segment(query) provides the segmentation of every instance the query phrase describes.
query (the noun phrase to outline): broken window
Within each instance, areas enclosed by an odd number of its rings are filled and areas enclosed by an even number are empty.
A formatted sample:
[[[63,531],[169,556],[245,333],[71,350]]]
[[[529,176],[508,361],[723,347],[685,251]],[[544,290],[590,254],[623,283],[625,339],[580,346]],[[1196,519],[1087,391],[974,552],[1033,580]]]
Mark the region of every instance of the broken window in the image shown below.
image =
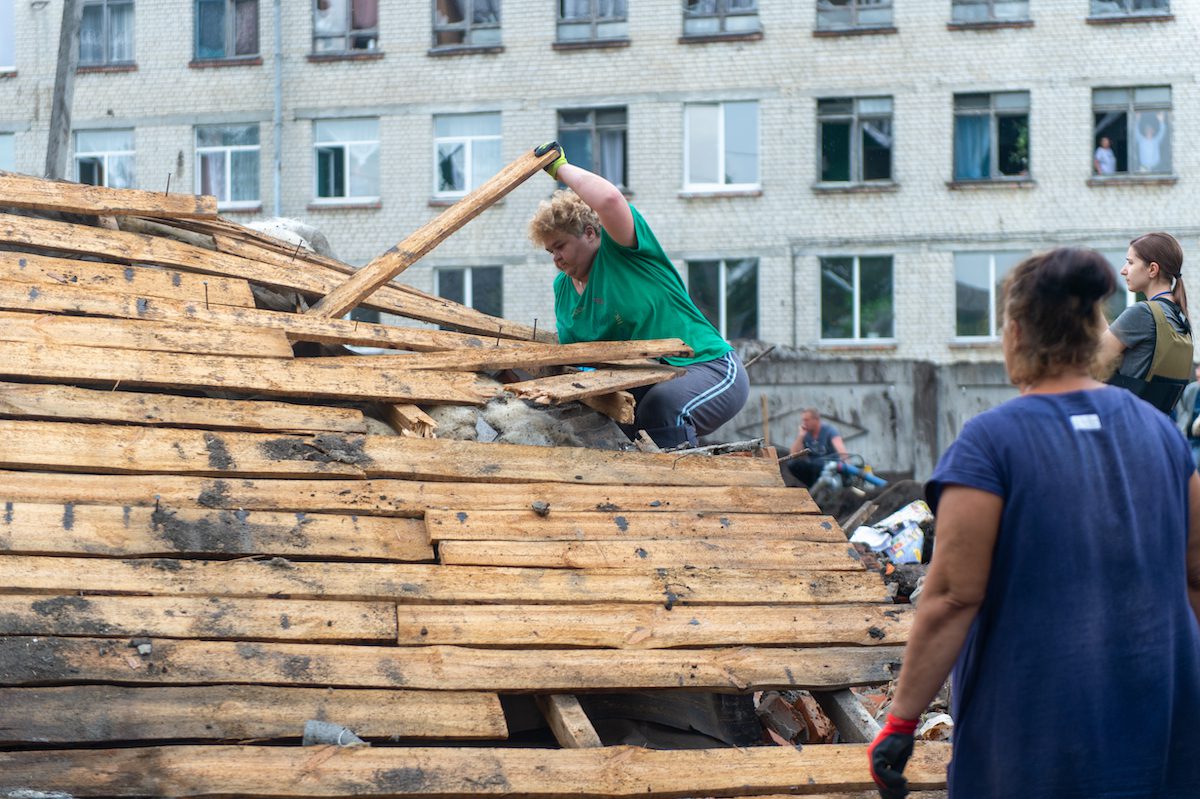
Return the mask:
[[[439,296],[493,316],[502,317],[503,303],[502,266],[485,267],[439,268],[435,270],[435,292]]]
[[[135,178],[134,130],[130,129],[111,130],[77,131],[75,135],[75,151],[76,179],[79,183],[116,188],[133,188]]]
[[[894,291],[893,260],[891,256],[832,256],[820,258],[821,278],[820,294],[821,302],[821,339],[826,340],[894,339]]]
[[[1091,0],[1091,14],[1096,17],[1107,16],[1165,15],[1170,13],[1170,0]]]
[[[1002,321],[1000,303],[1003,281],[1009,271],[1030,253],[1026,252],[960,252],[954,254],[956,303],[956,336],[963,338],[998,338]]]
[[[753,33],[761,30],[757,0],[684,0],[684,10],[683,31],[685,36],[701,36],[744,33]]]
[[[15,0],[0,0],[0,72],[10,71],[15,68]]]
[[[195,57],[199,60],[228,58],[257,55],[259,51],[259,33],[258,0],[196,0],[195,11]]]
[[[685,187],[690,190],[709,191],[736,188],[758,188],[759,181],[758,160],[759,142],[758,119],[758,103],[754,101],[719,103],[693,103],[685,105]]]
[[[892,0],[817,0],[817,30],[841,30],[861,28],[890,27],[893,23]]]
[[[336,120],[322,120],[314,122],[315,180],[315,196],[319,199],[350,199],[373,202],[379,199],[379,144],[377,119],[340,119]]]
[[[196,128],[196,189],[199,194],[215,196],[221,209],[256,208],[260,203],[259,183],[260,159],[259,125],[205,126]]]
[[[1029,92],[1006,92],[991,94],[963,94],[954,96],[954,179],[960,181],[991,180],[1028,176],[1030,155],[1029,132]]]
[[[613,108],[587,109],[560,111],[558,115],[558,139],[572,163],[594,173],[599,174],[621,189],[626,187],[627,129],[627,110],[623,107]]]
[[[820,130],[820,181],[825,182],[848,182],[855,183],[891,180],[893,139],[892,118],[892,98],[843,98],[818,100],[818,122]]]
[[[0,170],[7,171],[15,171],[15,134],[11,133],[0,133]]]
[[[501,134],[499,113],[438,115],[434,117],[435,196],[448,197],[464,195],[495,175],[501,168]]]
[[[627,7],[627,0],[559,0],[557,32],[559,42],[620,40],[628,38]]]
[[[500,17],[500,0],[433,0],[433,47],[467,46],[480,47],[498,46],[501,42]]]
[[[957,23],[974,23],[1024,21],[1029,19],[1029,0],[952,0],[952,20]]]
[[[90,66],[132,64],[134,60],[134,9],[133,0],[84,0],[80,32],[79,66]]]
[[[313,21],[313,48],[315,53],[331,53],[373,50],[378,47],[378,0],[314,0]]]
[[[1093,92],[1093,170],[1099,177],[1132,173],[1149,174],[1172,174],[1171,111],[1171,87],[1096,88]]]
[[[696,306],[727,340],[758,338],[758,258],[691,261],[687,262],[688,274],[688,292]]]

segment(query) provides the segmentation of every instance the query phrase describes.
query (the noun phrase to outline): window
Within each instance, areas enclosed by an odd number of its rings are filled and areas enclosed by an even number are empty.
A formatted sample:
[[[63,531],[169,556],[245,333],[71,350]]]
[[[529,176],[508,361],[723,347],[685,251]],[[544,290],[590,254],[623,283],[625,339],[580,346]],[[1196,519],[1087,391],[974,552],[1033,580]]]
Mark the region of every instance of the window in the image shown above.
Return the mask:
[[[626,39],[628,35],[627,12],[627,0],[559,0],[558,21],[558,41],[565,42]]]
[[[758,188],[759,179],[758,166],[758,103],[754,101],[738,102],[691,104],[685,105],[685,186],[701,190],[713,190],[733,188]]]
[[[216,196],[219,208],[256,208],[260,203],[259,181],[260,167],[259,126],[255,124],[242,126],[205,126],[196,128],[196,184],[198,193]]]
[[[761,28],[758,13],[757,0],[684,0],[684,36],[703,36],[758,32]]]
[[[502,267],[472,267],[444,269],[440,268],[435,270],[435,289],[438,296],[494,316],[501,317],[503,308]]]
[[[1125,266],[1127,254],[1127,248],[1115,249],[1106,249],[1098,248],[1098,250],[1112,266],[1116,280],[1117,290],[1105,301],[1104,313],[1110,324],[1129,306],[1140,300],[1146,299],[1145,295],[1128,291],[1124,279],[1120,274],[1121,269]]]
[[[258,0],[196,0],[195,13],[195,27],[196,31],[195,56],[198,60],[231,58],[241,56],[251,56],[259,54]]]
[[[861,182],[891,180],[893,134],[892,129],[892,98],[841,98],[818,100],[818,119],[820,130],[821,182]]]
[[[379,153],[378,120],[373,119],[316,120],[314,128],[315,168],[315,196],[320,199],[352,199],[374,201],[379,197]]]
[[[572,163],[602,176],[618,187],[626,188],[627,128],[627,112],[625,107],[560,111],[558,115],[558,139]]]
[[[497,173],[501,167],[501,134],[499,113],[438,115],[434,117],[435,197],[461,196],[474,189]]]
[[[893,260],[891,256],[837,256],[821,258],[821,339],[829,340],[894,339]]]
[[[892,0],[817,0],[817,30],[840,30],[858,28],[889,27],[893,24],[892,7]]]
[[[114,188],[132,188],[135,181],[134,130],[116,130],[78,131],[75,135],[76,180],[81,183]]]
[[[758,258],[747,258],[735,260],[709,260],[688,262],[688,291],[696,306],[726,339],[758,338]]]
[[[983,23],[990,22],[1023,21],[1029,19],[1029,0],[953,0],[952,7],[953,21],[957,23]]]
[[[0,72],[15,70],[15,0],[0,0]]]
[[[134,60],[134,6],[132,0],[86,0],[83,7],[80,34],[79,65],[86,66],[132,64]]]
[[[956,302],[956,336],[966,338],[994,338],[998,336],[1002,310],[999,306],[1003,281],[1008,272],[1027,256],[1028,252],[962,252],[954,254]]]
[[[376,49],[378,37],[378,0],[314,0],[313,23],[313,48],[316,53],[329,52],[333,53]]]
[[[954,99],[955,116],[954,125],[954,179],[959,181],[988,180],[1027,176],[1029,171],[1029,92],[1008,92],[992,94],[970,94],[956,95]]]
[[[1091,14],[1096,17],[1107,16],[1164,15],[1170,13],[1170,0],[1091,0]]]
[[[501,42],[500,19],[500,0],[433,0],[434,8],[433,39],[434,47],[470,46],[477,47],[499,46]]]
[[[7,171],[15,171],[15,134],[11,133],[0,133],[0,170]]]
[[[1172,170],[1170,123],[1171,117],[1171,87],[1140,87],[1139,88],[1097,89],[1093,91],[1094,133],[1093,172],[1101,177],[1131,173],[1148,174],[1170,174]]]

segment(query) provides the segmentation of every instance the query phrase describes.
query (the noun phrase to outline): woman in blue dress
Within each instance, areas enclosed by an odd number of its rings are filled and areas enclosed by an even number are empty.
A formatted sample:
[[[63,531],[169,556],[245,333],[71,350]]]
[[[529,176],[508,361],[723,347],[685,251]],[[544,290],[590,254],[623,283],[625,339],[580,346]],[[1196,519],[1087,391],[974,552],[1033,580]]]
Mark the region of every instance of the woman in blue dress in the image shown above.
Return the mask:
[[[1006,282],[1003,350],[1010,378],[1021,396],[972,419],[942,458],[925,490],[937,517],[937,543],[887,723],[869,751],[872,774],[885,798],[906,796],[903,768],[911,752],[917,719],[953,669],[954,751],[948,774],[950,797],[961,799],[1195,799],[1200,793],[1200,485],[1187,444],[1166,416],[1125,390],[1103,385],[1089,375],[1104,326],[1101,304],[1116,283],[1104,258],[1091,250],[1058,249],[1021,262]]]

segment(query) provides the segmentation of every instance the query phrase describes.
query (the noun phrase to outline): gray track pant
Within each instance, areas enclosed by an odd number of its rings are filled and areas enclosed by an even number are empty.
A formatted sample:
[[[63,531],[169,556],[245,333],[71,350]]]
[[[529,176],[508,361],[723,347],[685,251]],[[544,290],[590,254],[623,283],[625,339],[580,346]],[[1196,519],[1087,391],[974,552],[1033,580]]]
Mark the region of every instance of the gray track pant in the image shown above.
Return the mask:
[[[634,425],[625,431],[633,437],[639,429],[646,430],[655,443],[664,448],[685,443],[695,444],[697,436],[709,434],[733,417],[745,404],[749,391],[748,379],[740,357],[732,351],[720,358],[687,366],[687,373],[666,382],[631,390],[637,401]]]

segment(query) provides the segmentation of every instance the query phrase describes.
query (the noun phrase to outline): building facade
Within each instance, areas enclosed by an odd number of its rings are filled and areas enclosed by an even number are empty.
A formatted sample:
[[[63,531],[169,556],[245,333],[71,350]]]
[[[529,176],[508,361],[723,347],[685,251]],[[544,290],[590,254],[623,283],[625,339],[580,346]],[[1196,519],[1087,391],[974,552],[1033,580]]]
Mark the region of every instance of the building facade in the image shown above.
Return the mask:
[[[952,362],[998,360],[995,290],[1007,269],[1031,251],[1059,244],[1093,245],[1119,263],[1132,236],[1155,228],[1174,232],[1190,254],[1200,242],[1200,89],[1197,85],[1200,4],[1176,0],[277,0],[87,0],[72,117],[75,176],[90,183],[217,194],[223,213],[241,221],[282,213],[322,228],[342,260],[361,265],[390,247],[524,151],[554,137],[565,143],[568,156],[619,183],[646,217],[702,307],[730,338],[755,338],[838,357]],[[553,265],[526,240],[526,222],[554,185],[538,175],[472,222],[404,275],[411,284],[525,323],[551,323]],[[61,10],[59,0],[0,0],[0,168],[39,174],[45,157]]]

